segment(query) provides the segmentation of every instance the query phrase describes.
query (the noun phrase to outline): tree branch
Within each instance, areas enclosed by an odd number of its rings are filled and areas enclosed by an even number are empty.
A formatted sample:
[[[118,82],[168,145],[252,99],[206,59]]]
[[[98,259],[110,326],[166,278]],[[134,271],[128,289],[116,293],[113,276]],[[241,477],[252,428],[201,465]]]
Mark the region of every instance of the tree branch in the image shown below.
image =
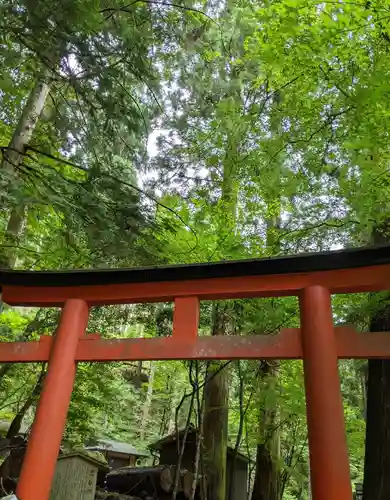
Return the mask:
[[[184,220],[175,210],[161,202],[157,200],[154,196],[135,185],[106,172],[100,172],[104,177],[109,178],[119,183],[123,184],[145,196],[162,208],[172,213],[175,217],[179,219],[182,224],[189,229],[194,236],[196,240],[194,247],[188,251],[188,253],[193,252],[198,245],[198,237],[196,231],[187,223]],[[29,150],[37,154],[42,155],[59,163],[61,163],[82,171],[88,173],[92,172],[87,168],[64,159],[55,156],[49,153],[40,150],[32,146],[28,146],[25,153],[20,153],[28,157],[27,151]],[[8,149],[4,147],[0,147],[0,150]]]
[[[124,12],[131,13],[130,7],[138,3],[152,4],[165,6],[177,8],[186,11],[198,13],[204,16],[213,22],[217,22],[208,15],[202,11],[198,9],[185,6],[160,0],[135,0],[129,4],[119,8],[107,8],[100,10],[100,13],[110,12],[113,13],[104,19],[107,20],[113,15],[118,12]]]

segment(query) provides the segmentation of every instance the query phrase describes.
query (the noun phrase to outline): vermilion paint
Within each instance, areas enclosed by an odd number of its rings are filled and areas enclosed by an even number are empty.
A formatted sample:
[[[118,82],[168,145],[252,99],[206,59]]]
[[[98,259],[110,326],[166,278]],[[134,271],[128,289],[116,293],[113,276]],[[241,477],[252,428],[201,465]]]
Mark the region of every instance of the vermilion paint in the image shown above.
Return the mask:
[[[179,341],[190,340],[195,341],[198,335],[199,315],[199,299],[196,297],[185,297],[181,298],[176,298],[174,302],[174,306],[173,329],[172,334],[173,338]]]
[[[41,287],[4,285],[2,290],[3,300],[10,305],[18,305],[42,307],[60,306],[70,298],[79,298],[87,301],[89,305],[153,302],[166,302],[185,297],[196,297],[200,300],[210,300],[251,297],[288,296],[298,295],[301,289],[314,285],[320,285],[329,289],[331,293],[353,293],[386,290],[390,288],[390,264],[376,266],[307,273],[205,279],[162,282],[83,286],[55,287]]]
[[[280,333],[275,335],[269,335],[216,337],[190,337],[190,343],[184,336],[194,333],[184,325],[181,330],[175,325],[175,337],[161,338],[131,339],[101,339],[98,334],[88,335],[83,338],[79,339],[75,356],[77,363],[82,361],[89,362],[93,361],[104,362],[115,361],[191,359],[303,359],[300,334],[300,329],[282,329]],[[390,332],[357,332],[351,327],[335,327],[335,336],[338,358],[347,359],[369,359],[376,358],[383,359],[390,358]],[[0,342],[0,363],[39,362],[48,361],[53,340],[52,336],[42,336],[40,341],[18,342]]]
[[[77,299],[71,299],[65,302],[59,326],[54,339],[50,356],[48,369],[29,440],[17,489],[17,496],[19,500],[48,500],[50,493],[52,480],[54,475],[58,454],[61,442],[76,372],[75,356],[80,336],[84,335],[88,320],[88,306],[84,301]]]
[[[338,369],[337,344],[335,339],[332,315],[330,294],[328,290],[320,286],[312,286],[303,290],[300,297],[302,341],[303,351],[308,433],[309,442],[312,496],[316,500],[352,500],[352,493],[342,400]]]
[[[390,289],[390,264],[384,264],[359,268],[305,273],[188,280],[167,282],[85,286],[45,287],[3,286],[3,301],[13,305],[64,306],[61,321],[55,337],[41,337],[40,341],[28,342],[0,343],[0,362],[50,362],[27,450],[17,491],[19,500],[48,500],[76,371],[76,361],[96,361],[196,359],[304,359],[304,364],[313,500],[351,500],[352,496],[337,362],[337,358],[390,358],[390,334],[386,332],[360,334],[350,327],[333,327],[330,293],[349,293]],[[284,296],[295,295],[300,297],[301,317],[301,329],[284,329],[277,335],[198,337],[199,301],[249,297]],[[172,337],[144,339],[101,339],[98,334],[83,336],[88,322],[88,306],[121,303],[154,302],[159,301],[175,301]]]

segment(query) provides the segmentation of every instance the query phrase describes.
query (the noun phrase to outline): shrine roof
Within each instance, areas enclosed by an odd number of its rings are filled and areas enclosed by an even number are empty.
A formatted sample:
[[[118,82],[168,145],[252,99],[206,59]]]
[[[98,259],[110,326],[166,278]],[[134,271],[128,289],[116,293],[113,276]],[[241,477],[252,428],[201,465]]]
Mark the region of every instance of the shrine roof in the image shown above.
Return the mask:
[[[318,271],[325,271],[356,268],[381,265],[390,263],[390,245],[382,245],[315,253],[304,253],[295,255],[233,261],[214,262],[138,268],[61,270],[56,271],[14,270],[0,270],[0,285],[44,287],[59,287],[139,283],[154,283],[219,278],[226,278],[280,274],[307,273]]]

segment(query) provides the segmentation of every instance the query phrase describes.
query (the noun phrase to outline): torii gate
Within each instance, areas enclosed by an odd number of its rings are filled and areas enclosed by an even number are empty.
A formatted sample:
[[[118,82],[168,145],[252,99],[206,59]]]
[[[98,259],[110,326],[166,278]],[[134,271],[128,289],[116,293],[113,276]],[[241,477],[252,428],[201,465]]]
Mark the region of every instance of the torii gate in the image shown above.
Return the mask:
[[[48,369],[28,444],[17,490],[18,500],[48,500],[74,382],[77,362],[102,361],[200,359],[303,359],[304,367],[312,494],[313,500],[352,500],[352,493],[337,358],[390,358],[390,332],[358,333],[351,327],[333,327],[331,303],[331,294],[381,291],[390,289],[390,245],[378,247],[277,258],[137,269],[46,272],[22,271],[0,271],[3,301],[14,306],[62,307],[62,316],[55,336],[41,336],[40,341],[0,343],[0,363],[48,362]],[[301,329],[283,329],[276,336],[254,336],[198,337],[199,301],[269,296],[298,296],[300,301]],[[105,340],[97,334],[86,335],[89,306],[98,305],[174,301],[173,335],[166,338]]]

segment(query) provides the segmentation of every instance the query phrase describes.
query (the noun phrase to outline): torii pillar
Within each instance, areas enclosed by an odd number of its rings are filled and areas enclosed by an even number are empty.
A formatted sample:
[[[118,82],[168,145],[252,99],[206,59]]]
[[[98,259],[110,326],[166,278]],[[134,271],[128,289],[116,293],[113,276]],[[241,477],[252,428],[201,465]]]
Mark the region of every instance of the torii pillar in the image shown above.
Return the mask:
[[[337,349],[332,316],[330,291],[321,286],[310,286],[302,291],[300,296],[301,324],[306,400],[307,418],[310,459],[312,497],[316,500],[352,500],[352,489],[350,477],[349,463],[338,364]]]
[[[88,305],[83,299],[68,299],[65,304],[62,313],[60,323],[55,335],[48,365],[48,369],[36,413],[16,492],[18,500],[47,500],[49,497],[59,451],[76,373],[76,364],[75,359],[79,338],[84,335],[88,321]]]

